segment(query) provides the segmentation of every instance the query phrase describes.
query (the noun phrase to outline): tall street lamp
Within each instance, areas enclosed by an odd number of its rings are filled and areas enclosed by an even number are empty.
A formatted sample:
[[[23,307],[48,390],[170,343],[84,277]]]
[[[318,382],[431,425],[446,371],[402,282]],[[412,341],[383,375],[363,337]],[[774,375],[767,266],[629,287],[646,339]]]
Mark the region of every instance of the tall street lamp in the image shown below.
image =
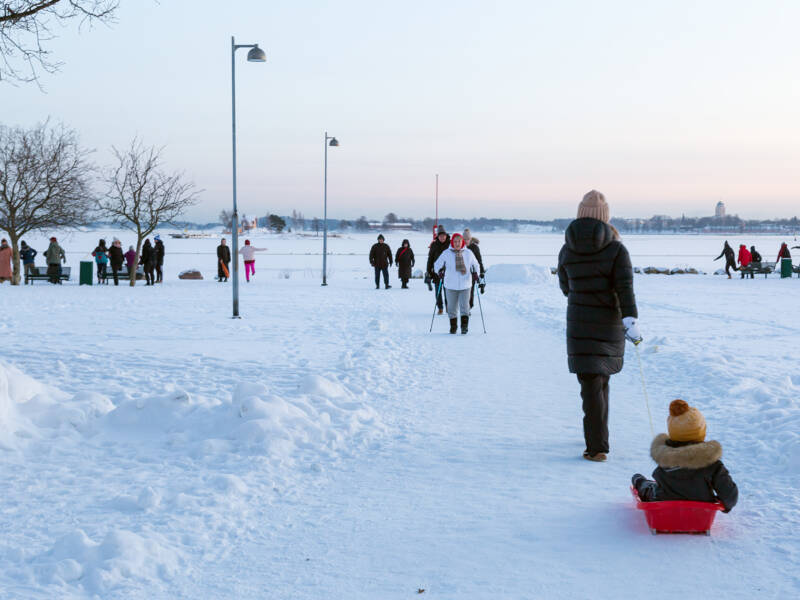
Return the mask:
[[[233,205],[232,228],[232,238],[233,270],[232,277],[233,299],[233,318],[240,318],[239,312],[238,279],[238,229],[239,223],[237,201],[236,170],[236,131],[235,100],[235,53],[238,48],[250,48],[247,55],[247,62],[266,62],[266,54],[255,44],[236,45],[233,35],[231,41],[232,87],[232,148],[233,170]]]
[[[323,277],[322,286],[327,286],[326,275],[327,253],[327,166],[328,146],[336,147],[340,146],[338,140],[334,137],[328,135],[327,131],[325,132],[324,147],[324,224],[323,247],[323,270],[322,275]]]

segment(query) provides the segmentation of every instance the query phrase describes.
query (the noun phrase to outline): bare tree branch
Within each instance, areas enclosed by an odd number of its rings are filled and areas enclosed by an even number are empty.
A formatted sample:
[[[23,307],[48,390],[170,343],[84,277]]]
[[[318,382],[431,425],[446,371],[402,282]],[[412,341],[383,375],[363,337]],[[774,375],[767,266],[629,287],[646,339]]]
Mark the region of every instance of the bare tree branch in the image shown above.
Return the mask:
[[[90,183],[94,168],[88,158],[90,152],[80,147],[77,134],[61,125],[52,127],[46,122],[29,129],[0,127],[0,229],[8,233],[12,245],[14,270],[12,282],[18,284],[21,278],[18,243],[24,235],[32,231],[61,228],[72,228],[87,224],[92,217],[92,193]]]
[[[137,236],[136,261],[138,265],[142,242],[161,224],[171,224],[187,209],[197,203],[200,190],[196,190],[193,182],[185,181],[182,173],[167,173],[162,168],[161,154],[164,148],[146,147],[135,137],[126,150],[112,149],[117,163],[106,174],[107,193],[97,201],[97,209],[113,223],[134,232]],[[131,269],[130,286],[135,285],[135,269]]]
[[[0,80],[23,82],[38,81],[38,72],[43,71],[49,73],[56,72],[62,64],[51,58],[51,52],[46,48],[47,44],[55,38],[53,31],[54,25],[62,25],[69,21],[78,21],[79,28],[86,24],[103,23],[113,23],[120,0],[10,0],[0,3]]]

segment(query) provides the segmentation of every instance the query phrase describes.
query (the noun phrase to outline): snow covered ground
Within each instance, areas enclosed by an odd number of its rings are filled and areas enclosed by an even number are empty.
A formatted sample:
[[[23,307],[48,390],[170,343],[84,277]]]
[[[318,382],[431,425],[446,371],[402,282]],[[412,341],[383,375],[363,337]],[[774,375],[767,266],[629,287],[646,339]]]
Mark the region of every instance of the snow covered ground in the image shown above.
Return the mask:
[[[608,464],[584,462],[578,384],[565,367],[564,300],[547,268],[554,265],[561,238],[557,234],[480,235],[490,272],[483,301],[488,335],[483,335],[477,309],[468,336],[448,336],[445,317],[437,317],[429,335],[433,296],[416,280],[410,290],[374,290],[366,256],[373,234],[331,239],[330,286],[319,287],[321,239],[262,235],[251,239],[271,251],[258,257],[256,280],[241,287],[242,320],[230,320],[230,286],[213,281],[215,240],[170,240],[161,287],[0,286],[0,458],[0,487],[0,598],[413,598],[493,598],[749,597],[782,598],[800,595],[800,499],[800,376],[794,362],[800,331],[793,309],[800,299],[800,280],[760,279],[742,281],[710,276],[636,276],[636,289],[645,341],[641,352],[656,430],[663,430],[668,402],[679,396],[704,410],[710,438],[722,441],[725,463],[740,487],[740,502],[730,515],[719,515],[711,537],[651,536],[627,492],[631,473],[651,471],[649,426],[635,351],[629,347],[625,371],[611,379],[611,454]],[[722,240],[696,236],[626,236],[637,266],[695,266],[711,271]],[[60,237],[73,267],[97,242],[95,232]],[[780,239],[749,238],[770,260]],[[199,266],[206,281],[178,281],[177,272]],[[412,235],[412,244],[424,264],[425,236]],[[43,240],[30,237],[31,246],[44,250]],[[403,235],[388,236],[394,249]]]

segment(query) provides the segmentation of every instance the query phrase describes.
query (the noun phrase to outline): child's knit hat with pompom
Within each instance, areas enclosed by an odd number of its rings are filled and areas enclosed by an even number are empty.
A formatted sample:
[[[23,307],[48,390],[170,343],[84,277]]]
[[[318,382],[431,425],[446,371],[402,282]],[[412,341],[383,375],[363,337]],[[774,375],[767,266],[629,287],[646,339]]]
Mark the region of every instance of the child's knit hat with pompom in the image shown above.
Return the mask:
[[[672,401],[669,408],[670,414],[667,420],[669,438],[674,441],[679,442],[704,442],[706,433],[706,423],[703,415],[697,408],[691,407],[683,400],[677,399]]]

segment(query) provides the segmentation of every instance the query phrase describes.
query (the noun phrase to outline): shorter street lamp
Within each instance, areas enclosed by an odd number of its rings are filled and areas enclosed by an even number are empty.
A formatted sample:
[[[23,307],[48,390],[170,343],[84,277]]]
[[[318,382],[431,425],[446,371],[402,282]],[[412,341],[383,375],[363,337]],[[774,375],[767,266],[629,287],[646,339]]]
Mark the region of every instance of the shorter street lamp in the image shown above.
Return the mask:
[[[327,130],[325,133],[324,146],[324,217],[323,254],[323,259],[322,286],[327,286],[326,276],[327,254],[327,164],[328,146],[335,147],[339,146],[338,140],[332,136],[328,136]]]

